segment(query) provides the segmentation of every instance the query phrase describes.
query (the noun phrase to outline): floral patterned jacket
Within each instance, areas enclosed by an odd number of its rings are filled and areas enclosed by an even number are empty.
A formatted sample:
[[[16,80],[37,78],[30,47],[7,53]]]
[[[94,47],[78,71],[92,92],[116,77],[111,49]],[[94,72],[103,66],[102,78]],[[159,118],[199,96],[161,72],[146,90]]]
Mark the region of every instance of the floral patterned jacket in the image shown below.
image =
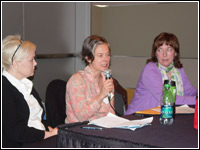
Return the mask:
[[[105,116],[110,112],[114,114],[115,114],[108,101],[107,97],[102,100],[100,104],[96,98],[100,91],[98,84],[94,77],[92,72],[89,66],[86,66],[85,69],[78,72],[73,75],[72,75],[67,84],[66,93],[66,114],[67,116],[65,120],[65,123],[79,122],[96,119]],[[114,108],[114,94],[111,100],[112,107],[113,106]],[[103,77],[103,72],[102,75]]]

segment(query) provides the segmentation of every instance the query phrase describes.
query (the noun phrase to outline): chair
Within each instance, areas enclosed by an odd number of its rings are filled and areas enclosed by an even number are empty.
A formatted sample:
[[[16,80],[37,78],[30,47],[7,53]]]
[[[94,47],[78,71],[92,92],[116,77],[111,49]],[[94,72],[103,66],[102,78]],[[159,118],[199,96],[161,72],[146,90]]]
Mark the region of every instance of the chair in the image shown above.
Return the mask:
[[[116,115],[123,116],[125,112],[126,108],[125,110],[125,104],[123,98],[123,96],[115,91],[115,93],[114,106]]]
[[[134,96],[135,90],[137,89],[131,88],[126,88],[127,94],[127,98],[128,96],[127,101],[128,106],[130,104],[132,99]]]
[[[46,91],[46,98],[45,102],[46,112],[46,121],[49,126],[53,127],[53,128],[57,126],[57,125],[64,124],[64,123],[66,116],[66,104],[65,100],[66,84],[68,82],[58,79],[56,79],[52,81],[48,84]]]
[[[122,117],[124,114],[125,110],[126,110],[128,105],[127,104],[127,91],[121,86],[117,80],[113,78],[114,85],[115,89],[115,101],[114,103],[115,109]]]

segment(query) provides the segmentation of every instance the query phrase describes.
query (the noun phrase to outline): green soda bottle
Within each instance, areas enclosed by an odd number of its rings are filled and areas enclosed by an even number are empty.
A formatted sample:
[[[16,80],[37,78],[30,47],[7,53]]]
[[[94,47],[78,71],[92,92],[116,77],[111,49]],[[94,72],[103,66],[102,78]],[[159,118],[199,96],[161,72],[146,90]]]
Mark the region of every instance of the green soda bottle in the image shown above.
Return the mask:
[[[176,82],[172,80],[164,80],[164,85],[166,84],[169,84],[170,86],[170,90],[172,94],[173,98],[173,119],[175,119],[175,115],[176,111],[174,110],[176,110],[175,105],[177,90],[176,89]],[[164,87],[163,85],[163,93],[164,91]]]
[[[174,119],[173,118],[173,99],[172,92],[170,90],[170,86],[169,81],[167,85],[165,82],[163,92],[163,98],[161,100],[161,109],[160,120],[160,124],[165,125],[170,125],[172,124]]]

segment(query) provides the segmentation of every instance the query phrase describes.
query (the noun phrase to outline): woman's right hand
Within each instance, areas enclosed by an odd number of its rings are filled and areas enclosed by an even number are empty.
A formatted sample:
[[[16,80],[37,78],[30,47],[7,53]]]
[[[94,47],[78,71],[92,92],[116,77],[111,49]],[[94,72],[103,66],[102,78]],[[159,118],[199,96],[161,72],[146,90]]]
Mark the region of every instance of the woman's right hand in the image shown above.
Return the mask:
[[[48,138],[52,136],[57,135],[58,131],[58,128],[53,128],[49,126],[48,127],[49,131],[45,131],[45,135],[44,139]]]
[[[102,98],[106,98],[104,97],[108,96],[108,94],[112,92],[114,89],[114,85],[112,77],[111,79],[106,79],[108,80],[103,81],[103,85],[101,89],[100,94],[102,97]]]

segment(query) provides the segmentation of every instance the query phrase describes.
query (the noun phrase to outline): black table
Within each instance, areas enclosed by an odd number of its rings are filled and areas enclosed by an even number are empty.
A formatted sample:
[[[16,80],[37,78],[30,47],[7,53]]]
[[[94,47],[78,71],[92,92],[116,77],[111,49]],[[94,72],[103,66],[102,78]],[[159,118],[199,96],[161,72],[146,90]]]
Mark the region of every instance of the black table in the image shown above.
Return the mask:
[[[103,128],[103,130],[88,130],[80,128],[83,126],[94,126],[92,125],[87,125],[88,122],[61,125],[59,128],[57,141],[58,147],[63,148],[78,148],[82,147],[93,148],[129,148],[157,148],[161,147],[168,148],[198,148],[198,130],[194,129],[194,113],[189,115],[177,115],[173,124],[169,126],[160,125],[159,120],[159,116],[153,116],[154,118],[151,126],[146,126],[142,128],[138,129],[134,131],[122,129],[112,128]],[[124,116],[124,118],[131,120],[138,119],[142,119],[142,117],[132,115]]]

